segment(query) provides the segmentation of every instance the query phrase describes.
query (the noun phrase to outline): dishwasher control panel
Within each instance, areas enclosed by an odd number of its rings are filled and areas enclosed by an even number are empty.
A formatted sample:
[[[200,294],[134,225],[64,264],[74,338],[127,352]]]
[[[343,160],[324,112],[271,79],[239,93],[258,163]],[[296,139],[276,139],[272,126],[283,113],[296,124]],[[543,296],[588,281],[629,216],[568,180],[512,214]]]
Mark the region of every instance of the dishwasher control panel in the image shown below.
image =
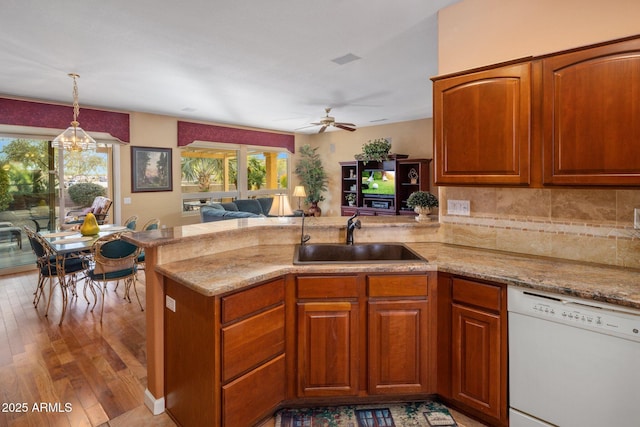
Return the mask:
[[[564,296],[541,291],[510,287],[508,291],[508,311],[514,312],[587,329],[599,331],[604,333],[611,334],[640,342],[640,311],[603,303]]]

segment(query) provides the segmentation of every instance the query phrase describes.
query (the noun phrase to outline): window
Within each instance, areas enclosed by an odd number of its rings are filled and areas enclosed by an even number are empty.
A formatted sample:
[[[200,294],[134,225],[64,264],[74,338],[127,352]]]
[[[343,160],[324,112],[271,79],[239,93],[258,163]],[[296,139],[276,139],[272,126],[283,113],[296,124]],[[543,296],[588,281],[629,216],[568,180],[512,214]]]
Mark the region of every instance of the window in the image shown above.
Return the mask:
[[[289,153],[285,150],[229,144],[213,144],[195,143],[181,150],[181,183],[183,212],[197,211],[200,206],[211,201],[231,201],[237,199],[259,197],[286,191],[288,187],[289,163]]]
[[[289,155],[285,152],[259,150],[254,149],[247,152],[248,191],[269,190],[275,190],[282,191],[288,188]]]
[[[4,272],[25,265],[33,265],[33,255],[25,234],[19,230],[26,224],[38,231],[55,231],[59,216],[73,208],[84,208],[94,197],[87,198],[92,192],[99,191],[94,187],[102,187],[105,196],[112,198],[112,148],[100,142],[96,151],[71,152],[64,151],[60,160],[60,150],[51,148],[48,140],[0,135],[0,226],[0,268]],[[70,191],[75,185],[78,191]]]

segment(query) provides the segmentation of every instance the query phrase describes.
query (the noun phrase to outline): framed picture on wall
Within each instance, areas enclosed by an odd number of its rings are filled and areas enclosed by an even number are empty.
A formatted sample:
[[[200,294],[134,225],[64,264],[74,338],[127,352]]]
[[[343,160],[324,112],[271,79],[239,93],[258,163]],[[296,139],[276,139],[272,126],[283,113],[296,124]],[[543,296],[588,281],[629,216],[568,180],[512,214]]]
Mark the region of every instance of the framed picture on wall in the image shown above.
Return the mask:
[[[136,147],[131,146],[131,160],[132,192],[145,192],[172,191],[172,148]]]

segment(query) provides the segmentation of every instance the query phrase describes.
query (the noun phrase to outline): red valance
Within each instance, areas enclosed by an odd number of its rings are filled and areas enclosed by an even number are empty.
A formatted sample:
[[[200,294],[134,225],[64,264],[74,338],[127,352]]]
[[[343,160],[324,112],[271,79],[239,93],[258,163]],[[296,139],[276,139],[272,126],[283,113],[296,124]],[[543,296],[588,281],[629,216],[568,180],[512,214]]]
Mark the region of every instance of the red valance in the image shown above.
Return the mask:
[[[0,124],[60,129],[66,129],[70,124],[73,118],[73,107],[29,101],[0,98]],[[81,107],[78,120],[85,131],[92,132],[103,132],[109,134],[123,142],[128,143],[130,139],[129,114],[90,109]]]
[[[292,153],[295,151],[295,137],[292,135],[227,127],[178,121],[178,146],[185,146],[197,140],[202,141],[263,146],[284,148],[288,150]]]

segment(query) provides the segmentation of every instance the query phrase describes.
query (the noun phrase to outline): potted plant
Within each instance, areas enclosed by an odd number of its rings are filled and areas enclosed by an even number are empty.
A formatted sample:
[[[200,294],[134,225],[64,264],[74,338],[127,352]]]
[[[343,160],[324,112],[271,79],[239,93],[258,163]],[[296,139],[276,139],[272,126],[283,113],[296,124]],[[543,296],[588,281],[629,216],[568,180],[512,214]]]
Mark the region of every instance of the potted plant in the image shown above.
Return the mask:
[[[430,219],[427,215],[430,213],[432,208],[438,207],[438,201],[436,197],[429,192],[421,191],[418,191],[411,193],[406,202],[408,207],[413,208],[418,215],[416,218],[417,221],[429,221]]]
[[[348,193],[345,198],[346,198],[347,201],[349,206],[355,206],[356,196],[354,193]]]
[[[321,194],[327,190],[328,177],[316,148],[313,148],[307,144],[301,147],[300,152],[301,156],[295,168],[295,174],[299,177],[301,184],[307,189],[307,195],[305,202],[310,204],[309,213],[317,216],[321,216],[321,209],[317,206],[318,202],[323,201],[325,197]]]
[[[370,140],[362,146],[362,153],[355,155],[355,159],[366,163],[370,161],[375,161],[380,162],[385,161],[389,159],[389,154],[391,146],[391,142],[385,138],[379,138],[372,140]]]

